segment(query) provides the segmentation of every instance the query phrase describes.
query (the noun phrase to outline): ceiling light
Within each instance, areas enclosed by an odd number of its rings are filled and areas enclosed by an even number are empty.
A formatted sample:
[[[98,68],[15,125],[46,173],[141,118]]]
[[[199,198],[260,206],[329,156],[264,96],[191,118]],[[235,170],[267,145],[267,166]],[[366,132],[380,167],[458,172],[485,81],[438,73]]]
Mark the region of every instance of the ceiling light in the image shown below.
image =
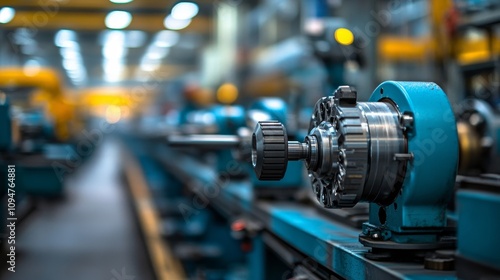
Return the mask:
[[[79,68],[75,70],[68,70],[68,77],[70,77],[72,79],[80,80],[84,78],[82,70]]]
[[[172,15],[168,15],[165,19],[164,22],[164,26],[169,29],[174,30],[180,30],[185,28],[191,23],[191,19],[182,19],[184,20],[173,18]]]
[[[73,41],[69,41],[64,44],[64,47],[61,47],[61,51],[63,49],[68,49],[72,50],[80,52],[78,51],[80,51],[80,47],[78,43],[79,42]]]
[[[114,44],[118,42],[120,45],[124,45],[129,48],[138,48],[143,46],[147,38],[147,34],[143,31],[137,30],[124,31],[118,30],[104,30],[100,32],[98,39],[99,44],[102,45]]]
[[[179,40],[179,35],[177,32],[168,30],[164,30],[159,32],[158,32],[155,37],[154,44],[159,47],[170,47],[176,44]]]
[[[125,43],[126,36],[125,31],[111,30],[106,30],[101,33],[100,42],[103,45],[115,45],[123,46]]]
[[[104,61],[102,66],[104,71],[104,80],[108,82],[116,82],[121,81],[124,77],[125,66],[120,62],[116,62]]]
[[[54,44],[58,47],[68,47],[73,44],[76,43],[76,32],[71,30],[62,29],[57,32],[54,39]]]
[[[105,26],[111,29],[123,29],[129,26],[132,20],[132,16],[129,12],[123,11],[113,11],[109,13],[108,14],[105,19]]]
[[[160,66],[161,62],[160,60],[156,60],[152,59],[145,57],[147,58],[143,58],[140,63],[140,69],[144,71],[153,71],[157,70]]]
[[[127,53],[128,53],[128,49],[122,46],[113,45],[109,45],[107,44],[103,47],[102,52],[102,54],[104,58],[109,59],[120,59],[126,57]]]
[[[191,19],[198,14],[199,9],[197,5],[195,3],[189,2],[178,2],[172,9],[171,13],[172,17],[176,19],[183,20]]]
[[[134,0],[110,0],[110,2],[117,4],[124,4],[132,2]]]
[[[68,71],[72,70],[76,70],[80,69],[81,65],[79,61],[77,60],[63,59],[62,64],[63,68]]]
[[[109,75],[110,74],[114,74],[112,73],[118,74],[124,71],[125,67],[124,66],[121,62],[113,62],[105,61],[102,66],[105,73]]]
[[[67,48],[61,48],[60,51],[61,56],[65,59],[74,60],[82,60],[82,58],[80,53],[78,50]]]
[[[13,8],[9,7],[4,7],[0,9],[0,23],[5,24],[9,22],[13,19],[15,15],[15,11]]]
[[[168,54],[169,50],[168,48],[164,48],[153,45],[151,45],[148,49],[146,53],[147,58],[154,59],[161,59],[163,58]]]

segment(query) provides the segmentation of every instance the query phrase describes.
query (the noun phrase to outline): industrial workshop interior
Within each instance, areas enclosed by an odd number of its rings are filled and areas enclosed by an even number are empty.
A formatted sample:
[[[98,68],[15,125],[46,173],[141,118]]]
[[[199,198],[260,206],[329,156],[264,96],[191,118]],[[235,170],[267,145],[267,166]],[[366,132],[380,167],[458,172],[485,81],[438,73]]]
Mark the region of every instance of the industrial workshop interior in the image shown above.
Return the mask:
[[[500,0],[5,0],[0,3],[0,279],[13,280],[199,280],[410,279],[417,280],[500,279]]]

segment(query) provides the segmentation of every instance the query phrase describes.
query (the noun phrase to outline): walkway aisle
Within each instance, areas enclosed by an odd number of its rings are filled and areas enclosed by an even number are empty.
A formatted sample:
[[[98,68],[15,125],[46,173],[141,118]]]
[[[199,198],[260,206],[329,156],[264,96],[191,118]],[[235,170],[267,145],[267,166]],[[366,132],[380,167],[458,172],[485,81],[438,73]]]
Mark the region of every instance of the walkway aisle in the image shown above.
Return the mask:
[[[131,205],[127,200],[126,189],[120,178],[120,159],[119,148],[116,142],[107,141],[100,148],[76,175],[66,182],[67,197],[61,201],[42,203],[26,221],[18,233],[16,244],[17,252],[16,273],[1,271],[2,279],[23,280],[31,279],[48,280],[147,280],[152,278],[144,247],[142,243]]]

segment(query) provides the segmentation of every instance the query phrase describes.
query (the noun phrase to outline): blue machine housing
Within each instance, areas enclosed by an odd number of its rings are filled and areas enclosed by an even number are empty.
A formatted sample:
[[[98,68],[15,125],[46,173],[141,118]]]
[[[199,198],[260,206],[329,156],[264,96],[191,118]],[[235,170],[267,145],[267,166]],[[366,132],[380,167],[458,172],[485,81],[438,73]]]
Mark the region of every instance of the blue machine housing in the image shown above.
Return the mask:
[[[368,236],[378,232],[383,239],[401,243],[436,243],[446,224],[446,208],[448,201],[452,198],[458,161],[459,150],[455,119],[452,109],[445,94],[439,86],[434,83],[387,81],[378,86],[372,94],[369,101],[374,102],[390,102],[402,113],[410,113],[414,118],[413,127],[407,133],[407,141],[408,153],[413,154],[413,159],[408,162],[400,193],[391,205],[383,207],[373,203],[370,206],[369,222],[363,225],[363,234]],[[396,174],[387,174],[387,176],[396,176]]]
[[[272,188],[291,189],[303,187],[306,185],[305,175],[305,171],[303,163],[299,161],[292,162],[289,162],[284,177],[279,181],[262,181],[258,179],[251,165],[247,165],[248,172],[250,175],[250,179],[254,188]],[[251,105],[249,109],[262,111],[269,115],[271,119],[279,121],[286,126],[288,122],[288,105],[282,98],[262,98]],[[287,132],[289,139],[300,139],[293,133]]]
[[[67,145],[61,144],[49,144],[45,143],[46,138],[52,137],[50,125],[43,120],[43,116],[37,112],[31,114],[27,114],[26,120],[31,124],[43,126],[44,131],[43,135],[37,135],[34,149],[30,151],[30,154],[23,154],[19,153],[19,149],[12,141],[12,129],[10,113],[10,106],[7,98],[4,103],[0,105],[0,167],[5,170],[7,165],[16,165],[16,174],[18,174],[15,185],[17,190],[21,193],[36,196],[54,197],[62,195],[63,191],[63,178],[58,175],[52,164],[59,162],[65,163],[66,157]],[[6,182],[5,171],[0,176],[1,181]],[[1,191],[6,191],[8,185],[3,183]],[[5,154],[9,156],[8,161],[4,159]]]
[[[11,149],[12,141],[12,133],[10,116],[9,105],[7,98],[4,103],[0,105],[0,127],[2,130],[0,136],[0,151],[6,151]]]
[[[245,111],[242,106],[230,105],[218,105],[211,108],[211,111],[214,116],[218,130],[218,134],[227,135],[232,135],[237,134],[238,129],[245,126]],[[217,153],[217,171],[220,173],[225,173],[235,177],[241,177],[245,176],[244,169],[234,158],[231,150],[223,150],[218,152]]]
[[[261,98],[252,104],[248,109],[255,110],[260,110],[268,114],[273,120],[277,120],[286,126],[288,122],[287,123],[288,106],[285,101],[280,98]]]
[[[231,105],[218,105],[211,108],[211,111],[214,115],[215,119],[218,129],[218,134],[235,134],[239,128],[245,126],[245,109],[241,106]]]
[[[498,233],[500,230],[500,223],[498,217],[493,213],[500,213],[500,193],[496,193],[477,190],[460,190],[457,195],[459,220],[457,233],[458,241],[458,252],[461,257],[471,262],[484,265],[496,270],[497,276],[500,271],[500,243],[498,240]]]

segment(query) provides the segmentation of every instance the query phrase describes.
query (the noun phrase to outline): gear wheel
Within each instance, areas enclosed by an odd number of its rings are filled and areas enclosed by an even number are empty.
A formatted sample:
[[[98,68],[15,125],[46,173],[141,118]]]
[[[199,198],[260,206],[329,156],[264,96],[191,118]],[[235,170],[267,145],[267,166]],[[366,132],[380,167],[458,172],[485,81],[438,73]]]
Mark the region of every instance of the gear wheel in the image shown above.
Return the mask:
[[[285,127],[279,121],[260,121],[255,128],[252,137],[252,162],[256,174],[259,180],[268,180],[272,181],[282,179],[286,171],[288,159],[288,139]]]
[[[345,86],[338,89],[333,96],[324,97],[317,102],[311,121],[310,130],[320,139],[324,138],[321,128],[326,127],[325,123],[329,123],[335,128],[336,134],[326,133],[332,137],[327,146],[322,147],[322,153],[331,153],[331,162],[324,162],[329,166],[323,166],[319,169],[330,170],[327,174],[313,170],[309,170],[313,190],[317,196],[318,201],[326,208],[335,208],[352,207],[361,199],[363,187],[367,172],[369,134],[362,124],[366,122],[361,111],[356,104],[356,92],[354,88]]]
[[[288,160],[305,160],[313,190],[320,204],[327,208],[339,208],[352,207],[362,200],[389,206],[397,195],[404,177],[406,161],[412,157],[407,152],[406,140],[403,132],[406,127],[401,126],[401,114],[390,101],[372,102],[356,102],[356,89],[348,86],[340,86],[333,96],[324,97],[317,102],[311,118],[309,134],[303,143],[296,141],[288,142],[286,131],[281,123],[274,121],[259,122],[253,134],[252,145],[252,160],[255,172],[260,180],[279,180],[284,176]]]

